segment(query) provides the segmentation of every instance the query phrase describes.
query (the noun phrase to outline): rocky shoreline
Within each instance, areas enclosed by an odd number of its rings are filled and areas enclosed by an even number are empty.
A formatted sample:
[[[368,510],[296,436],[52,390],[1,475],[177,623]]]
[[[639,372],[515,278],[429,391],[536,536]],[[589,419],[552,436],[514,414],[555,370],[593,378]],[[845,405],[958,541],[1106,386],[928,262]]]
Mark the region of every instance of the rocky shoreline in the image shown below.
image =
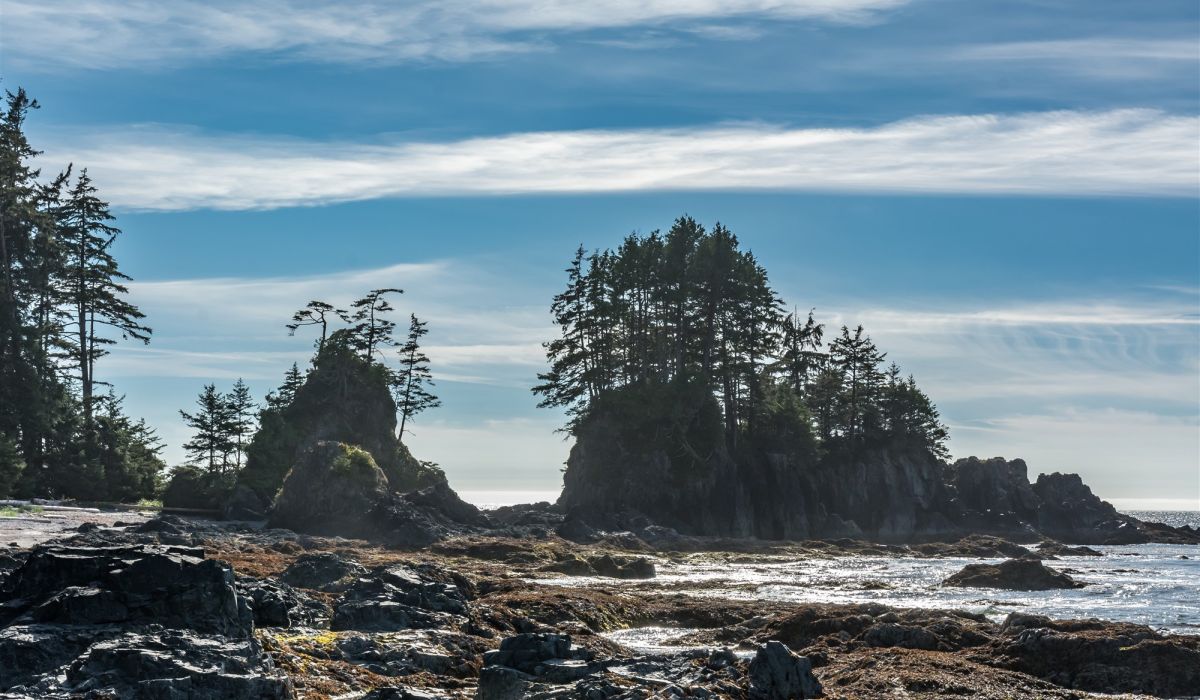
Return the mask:
[[[1030,550],[993,536],[919,545],[881,545],[852,540],[787,543],[676,538],[679,549],[663,545],[664,533],[590,534],[587,545],[560,538],[551,526],[534,524],[540,509],[526,507],[491,515],[511,524],[480,533],[454,535],[427,546],[400,548],[233,523],[161,518],[126,526],[83,524],[76,533],[35,547],[6,549],[0,562],[0,698],[481,698],[784,698],[820,696],[834,698],[976,696],[982,698],[1083,698],[1094,692],[1176,697],[1200,694],[1200,637],[1163,634],[1144,626],[1094,620],[1062,621],[1015,611],[1000,623],[964,611],[896,608],[878,604],[814,604],[737,600],[719,595],[685,595],[654,584],[654,563],[689,549],[734,562],[842,556],[1015,557]],[[651,650],[619,644],[620,630],[649,626],[687,630],[668,645]],[[1089,555],[1046,546],[1044,557]],[[562,585],[562,578],[575,574],[590,585]]]

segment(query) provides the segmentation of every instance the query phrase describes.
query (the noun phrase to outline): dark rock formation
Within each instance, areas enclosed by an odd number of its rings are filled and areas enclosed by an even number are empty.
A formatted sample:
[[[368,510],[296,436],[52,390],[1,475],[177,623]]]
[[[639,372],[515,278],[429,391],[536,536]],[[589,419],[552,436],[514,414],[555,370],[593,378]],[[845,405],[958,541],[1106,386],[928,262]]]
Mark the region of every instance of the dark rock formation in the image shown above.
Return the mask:
[[[1084,546],[1073,546],[1065,545],[1059,542],[1051,541],[1045,541],[1038,545],[1037,551],[1040,555],[1057,557],[1066,556],[1103,556],[1103,553],[1090,547]]]
[[[456,585],[435,579],[416,569],[402,564],[388,567],[380,567],[354,581],[347,589],[335,606],[331,629],[380,630],[386,631],[415,628],[445,627],[453,621],[452,615],[464,615],[467,611],[467,599]]]
[[[901,444],[819,457],[807,445],[744,445],[735,453],[712,434],[710,397],[700,396],[697,409],[668,425],[598,410],[578,427],[558,505],[568,514],[559,531],[564,537],[583,542],[596,541],[591,528],[635,531],[652,522],[687,535],[772,539],[795,539],[850,537],[885,542],[951,540],[970,534],[990,534],[1021,542],[1035,542],[1048,538],[1080,544],[1110,544],[1153,541],[1200,544],[1200,532],[1139,522],[1096,497],[1075,475],[1043,474],[1031,485],[1024,461],[968,458],[949,466],[925,450]]]
[[[770,641],[759,648],[749,666],[749,690],[748,697],[752,700],[794,700],[820,697],[822,693],[821,685],[812,672],[811,662],[806,657],[798,656],[778,641]]]
[[[364,516],[389,495],[387,478],[367,451],[347,444],[334,442],[318,442],[302,454],[288,474],[276,498],[269,522],[270,527],[281,528],[312,534],[367,538],[371,533]]]
[[[543,571],[562,573],[571,576],[595,576],[624,579],[649,579],[655,576],[655,567],[652,561],[644,557],[617,557],[606,554],[586,557],[573,555],[542,567]]]
[[[1162,697],[1193,696],[1200,692],[1200,637],[1176,637],[1169,640],[1146,626],[1103,622],[1096,620],[1054,621],[1042,616],[1011,613],[1002,626],[1003,635],[990,649],[997,657],[992,664],[1044,678],[1064,687],[1103,693],[1144,693]]]
[[[68,698],[83,697],[172,699],[182,697],[214,700],[234,697],[291,698],[291,684],[277,672],[252,635],[255,611],[248,598],[241,595],[229,566],[204,557],[204,551],[187,547],[120,543],[109,546],[50,545],[37,548],[5,581],[0,594],[0,691],[10,697]],[[264,603],[263,614],[287,616],[286,610],[269,612]],[[97,531],[78,537],[100,536]]]
[[[366,574],[366,569],[338,554],[325,552],[314,554],[304,555],[295,560],[283,573],[280,578],[283,582],[293,586],[329,592],[340,592],[350,584],[350,579]]]
[[[397,492],[405,492],[444,482],[445,476],[439,469],[418,461],[396,437],[397,411],[385,369],[377,364],[367,362],[335,337],[329,340],[308,375],[287,406],[269,408],[262,413],[260,428],[247,448],[247,464],[239,476],[239,484],[248,487],[267,503],[272,502],[290,470],[315,443],[323,441],[352,445],[367,452],[386,477],[386,486]]]
[[[394,546],[415,547],[426,546],[447,536],[486,526],[489,522],[477,508],[461,500],[447,484],[442,482],[418,491],[399,494],[389,487],[388,478],[367,451],[342,443],[318,442],[303,454],[284,482],[271,513],[269,526],[312,534],[375,540]]]
[[[998,564],[971,564],[944,580],[943,585],[951,586],[1031,591],[1080,588],[1087,585],[1076,581],[1066,574],[1050,569],[1034,557],[1007,560]]]

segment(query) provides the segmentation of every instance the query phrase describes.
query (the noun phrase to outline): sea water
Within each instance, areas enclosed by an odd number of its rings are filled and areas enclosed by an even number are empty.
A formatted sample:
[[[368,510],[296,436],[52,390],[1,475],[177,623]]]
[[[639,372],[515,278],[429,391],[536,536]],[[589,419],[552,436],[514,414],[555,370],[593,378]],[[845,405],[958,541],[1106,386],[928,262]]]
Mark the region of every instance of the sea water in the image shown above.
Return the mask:
[[[996,563],[1004,559],[956,558],[927,558],[859,555],[793,559],[773,557],[744,557],[744,563],[733,563],[702,554],[657,562],[658,573],[654,581],[583,580],[567,577],[542,582],[563,585],[603,585],[607,590],[629,585],[645,592],[681,593],[705,597],[802,603],[878,603],[894,607],[955,609],[979,613],[999,623],[1012,611],[1043,615],[1057,619],[1098,619],[1145,624],[1162,631],[1183,634],[1200,634],[1200,546],[1146,544],[1095,547],[1103,556],[1069,557],[1044,562],[1047,566],[1064,572],[1087,585],[1079,590],[1011,591],[998,589],[946,587],[939,584],[946,578],[971,563]],[[643,628],[615,633],[614,638],[633,647],[654,648],[687,631]],[[1178,513],[1155,517],[1145,512],[1136,516],[1177,525],[1200,524],[1200,513]]]

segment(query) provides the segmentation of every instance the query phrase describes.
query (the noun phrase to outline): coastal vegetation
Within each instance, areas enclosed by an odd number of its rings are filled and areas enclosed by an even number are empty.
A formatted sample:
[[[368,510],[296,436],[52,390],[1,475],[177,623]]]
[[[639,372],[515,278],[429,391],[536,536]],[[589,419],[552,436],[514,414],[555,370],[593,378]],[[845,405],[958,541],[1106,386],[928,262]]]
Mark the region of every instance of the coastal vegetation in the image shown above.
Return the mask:
[[[7,93],[0,119],[0,398],[0,495],[132,501],[156,494],[165,464],[160,455],[163,446],[151,426],[124,413],[121,396],[99,375],[97,364],[117,342],[148,343],[152,332],[139,308],[127,300],[129,276],[122,272],[112,252],[120,231],[86,171],[68,163],[58,174],[44,178],[36,160],[40,153],[29,143],[23,130],[27,116],[40,105],[21,89]]]
[[[731,452],[746,444],[835,453],[854,453],[877,446],[918,447],[945,458],[947,432],[931,399],[882,352],[861,327],[842,326],[833,334],[809,312],[788,311],[752,252],[741,249],[737,235],[719,223],[709,230],[692,218],[683,215],[665,233],[631,234],[614,250],[587,252],[580,246],[567,267],[567,287],[553,299],[551,310],[561,334],[545,345],[549,367],[533,390],[545,407],[562,407],[570,418],[565,429],[576,435],[591,417],[604,413],[622,415],[635,425],[643,415],[655,432],[720,439]]]

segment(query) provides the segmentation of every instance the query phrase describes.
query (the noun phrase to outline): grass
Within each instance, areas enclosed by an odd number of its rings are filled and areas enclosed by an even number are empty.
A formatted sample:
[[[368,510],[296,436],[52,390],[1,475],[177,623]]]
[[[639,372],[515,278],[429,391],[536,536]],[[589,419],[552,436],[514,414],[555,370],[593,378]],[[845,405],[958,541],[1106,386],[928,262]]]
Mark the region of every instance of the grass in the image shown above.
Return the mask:
[[[40,513],[44,510],[41,506],[32,505],[26,506],[6,506],[0,507],[0,517],[19,517],[24,515]]]
[[[163,506],[162,500],[144,498],[139,500],[136,504],[139,508],[148,509],[157,509],[161,510]]]

